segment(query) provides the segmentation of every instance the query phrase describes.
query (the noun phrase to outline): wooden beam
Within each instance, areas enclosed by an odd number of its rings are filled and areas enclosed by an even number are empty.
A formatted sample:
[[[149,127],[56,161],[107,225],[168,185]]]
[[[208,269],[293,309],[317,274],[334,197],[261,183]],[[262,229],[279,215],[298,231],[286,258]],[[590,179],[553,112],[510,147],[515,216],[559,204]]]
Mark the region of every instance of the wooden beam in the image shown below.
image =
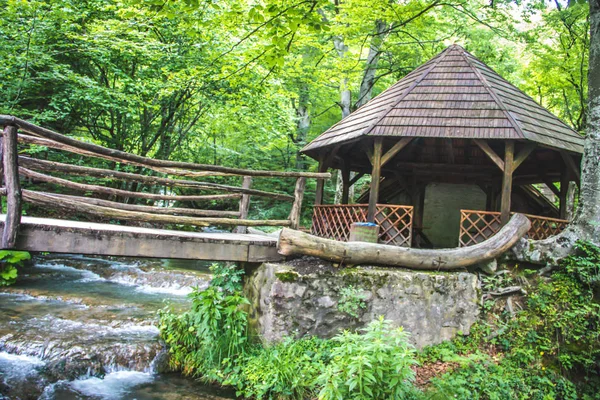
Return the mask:
[[[501,171],[505,171],[505,163],[494,151],[489,145],[486,141],[481,140],[477,139],[474,139],[475,144],[496,164]]]
[[[537,146],[536,144],[532,143],[527,143],[523,148],[519,153],[519,154],[515,156],[513,167],[513,172],[522,164],[533,151]]]
[[[316,187],[315,200],[315,205],[319,205],[323,204],[324,186],[325,182],[324,179],[317,179]],[[319,157],[318,171],[323,172],[327,171],[328,167],[326,163],[326,153],[321,153]]]
[[[345,164],[341,171],[342,177],[342,189],[341,204],[347,204],[349,203],[350,181],[350,170]]]
[[[512,177],[514,157],[514,141],[505,141],[505,148],[504,167],[502,183],[501,202],[501,222],[503,226],[509,221],[511,204],[512,186]]]
[[[567,202],[567,197],[569,189],[569,181],[567,171],[563,171],[561,175],[560,187],[559,198],[559,219],[567,219],[567,209],[568,211]]]
[[[560,197],[560,190],[556,187],[555,183],[550,180],[546,177],[543,177],[543,181],[546,186],[558,197]]]
[[[15,247],[19,227],[21,219],[21,202],[22,196],[19,178],[17,139],[17,126],[4,126],[3,137],[3,159],[4,183],[7,190],[7,212],[4,230],[2,236],[2,249],[11,249]]]
[[[388,162],[395,156],[410,143],[413,139],[412,137],[404,137],[393,145],[381,158],[381,166],[383,166]]]
[[[250,198],[250,194],[243,194],[240,200],[239,205],[239,209],[240,219],[247,219],[249,212]],[[252,184],[252,176],[244,176],[242,183],[242,189],[250,189]],[[248,227],[239,225],[239,226],[235,227],[233,231],[235,233],[245,234]]]
[[[382,148],[383,138],[376,138],[374,143],[373,152],[373,167],[371,177],[371,182],[369,196],[369,203],[367,217],[367,221],[373,223],[375,222],[376,207],[378,199],[380,182],[381,174],[381,166]]]
[[[574,177],[576,178],[575,181],[578,187],[579,187],[581,178],[580,175],[580,170],[578,166],[570,154],[565,151],[561,151],[560,154],[569,170],[572,172]]]
[[[298,229],[300,224],[301,212],[302,205],[303,199],[306,183],[306,178],[302,177],[299,177],[296,182],[294,194],[295,201],[293,203],[289,218],[291,223],[290,228],[293,229]]]

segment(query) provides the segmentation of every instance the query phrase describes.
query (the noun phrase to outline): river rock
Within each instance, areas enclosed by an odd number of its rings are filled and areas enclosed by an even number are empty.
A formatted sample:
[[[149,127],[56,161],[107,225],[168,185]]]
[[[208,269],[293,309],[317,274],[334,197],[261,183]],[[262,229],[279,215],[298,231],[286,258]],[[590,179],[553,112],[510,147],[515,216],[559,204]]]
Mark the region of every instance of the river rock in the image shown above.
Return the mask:
[[[287,336],[300,337],[307,335],[314,335],[325,338],[331,337],[345,329],[355,330],[363,327],[381,315],[408,331],[414,345],[420,347],[448,340],[460,333],[468,334],[471,326],[478,318],[480,297],[476,275],[465,272],[418,272],[394,268],[365,267],[337,268],[321,260],[304,258],[290,263],[264,263],[247,271],[244,287],[245,294],[250,300],[250,327],[266,342],[276,342]],[[364,308],[358,306],[357,317],[340,310],[341,290],[350,286],[360,297],[359,301]]]

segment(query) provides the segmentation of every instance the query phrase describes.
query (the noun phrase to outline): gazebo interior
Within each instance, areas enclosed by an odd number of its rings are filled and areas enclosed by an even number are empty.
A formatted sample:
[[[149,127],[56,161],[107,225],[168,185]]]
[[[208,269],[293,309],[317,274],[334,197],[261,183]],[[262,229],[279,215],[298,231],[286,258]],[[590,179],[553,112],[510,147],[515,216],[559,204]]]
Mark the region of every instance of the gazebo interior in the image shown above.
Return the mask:
[[[323,205],[323,181],[318,184],[311,232],[317,236],[346,241],[349,237],[352,222],[373,222],[379,225],[379,242],[402,246],[441,248],[472,245],[490,237],[508,221],[511,212],[526,213],[533,222],[528,237],[540,239],[559,233],[566,225],[569,181],[579,183],[579,169],[584,138],[458,45],[452,45],[315,139],[303,149],[304,153],[319,161],[319,170],[338,169],[342,175],[343,189],[341,205]],[[356,198],[357,204],[350,204],[349,190],[362,176],[371,174],[370,190]],[[534,184],[544,184],[559,199],[558,206],[538,189]]]

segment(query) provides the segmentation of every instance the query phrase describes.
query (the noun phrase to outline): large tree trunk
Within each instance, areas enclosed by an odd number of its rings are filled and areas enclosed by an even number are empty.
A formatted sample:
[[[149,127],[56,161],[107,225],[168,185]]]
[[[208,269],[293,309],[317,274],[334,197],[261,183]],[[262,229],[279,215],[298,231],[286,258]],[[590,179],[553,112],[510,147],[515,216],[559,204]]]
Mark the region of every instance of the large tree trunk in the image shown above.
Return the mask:
[[[600,245],[600,0],[590,0],[590,49],[588,79],[588,89],[589,99],[587,127],[583,158],[581,166],[581,181],[578,207],[573,222],[560,235],[541,241],[528,242],[523,240],[513,249],[517,259],[530,262],[555,264],[558,260],[570,254],[577,240],[588,240]]]
[[[383,34],[388,27],[385,21],[377,20],[375,26],[375,32],[371,39],[368,56],[367,57],[367,62],[360,88],[359,95],[355,108],[358,108],[367,103],[372,98],[372,90],[375,83],[375,76],[381,52],[380,49],[384,39]]]

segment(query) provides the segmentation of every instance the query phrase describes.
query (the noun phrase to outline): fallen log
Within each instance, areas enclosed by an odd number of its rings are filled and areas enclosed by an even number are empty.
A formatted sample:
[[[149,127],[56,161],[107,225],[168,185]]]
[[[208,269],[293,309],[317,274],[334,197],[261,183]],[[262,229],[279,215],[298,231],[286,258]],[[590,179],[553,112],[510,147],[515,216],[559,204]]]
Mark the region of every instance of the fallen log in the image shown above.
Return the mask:
[[[515,214],[510,220],[497,234],[482,242],[472,246],[450,249],[417,249],[372,243],[356,242],[340,242],[333,240],[320,238],[306,233],[285,228],[281,232],[278,243],[278,252],[284,256],[297,255],[307,255],[314,256],[334,262],[353,265],[362,264],[387,265],[422,270],[431,270],[444,271],[458,269],[496,258],[508,250],[521,238],[527,233],[532,223],[524,214]]]

